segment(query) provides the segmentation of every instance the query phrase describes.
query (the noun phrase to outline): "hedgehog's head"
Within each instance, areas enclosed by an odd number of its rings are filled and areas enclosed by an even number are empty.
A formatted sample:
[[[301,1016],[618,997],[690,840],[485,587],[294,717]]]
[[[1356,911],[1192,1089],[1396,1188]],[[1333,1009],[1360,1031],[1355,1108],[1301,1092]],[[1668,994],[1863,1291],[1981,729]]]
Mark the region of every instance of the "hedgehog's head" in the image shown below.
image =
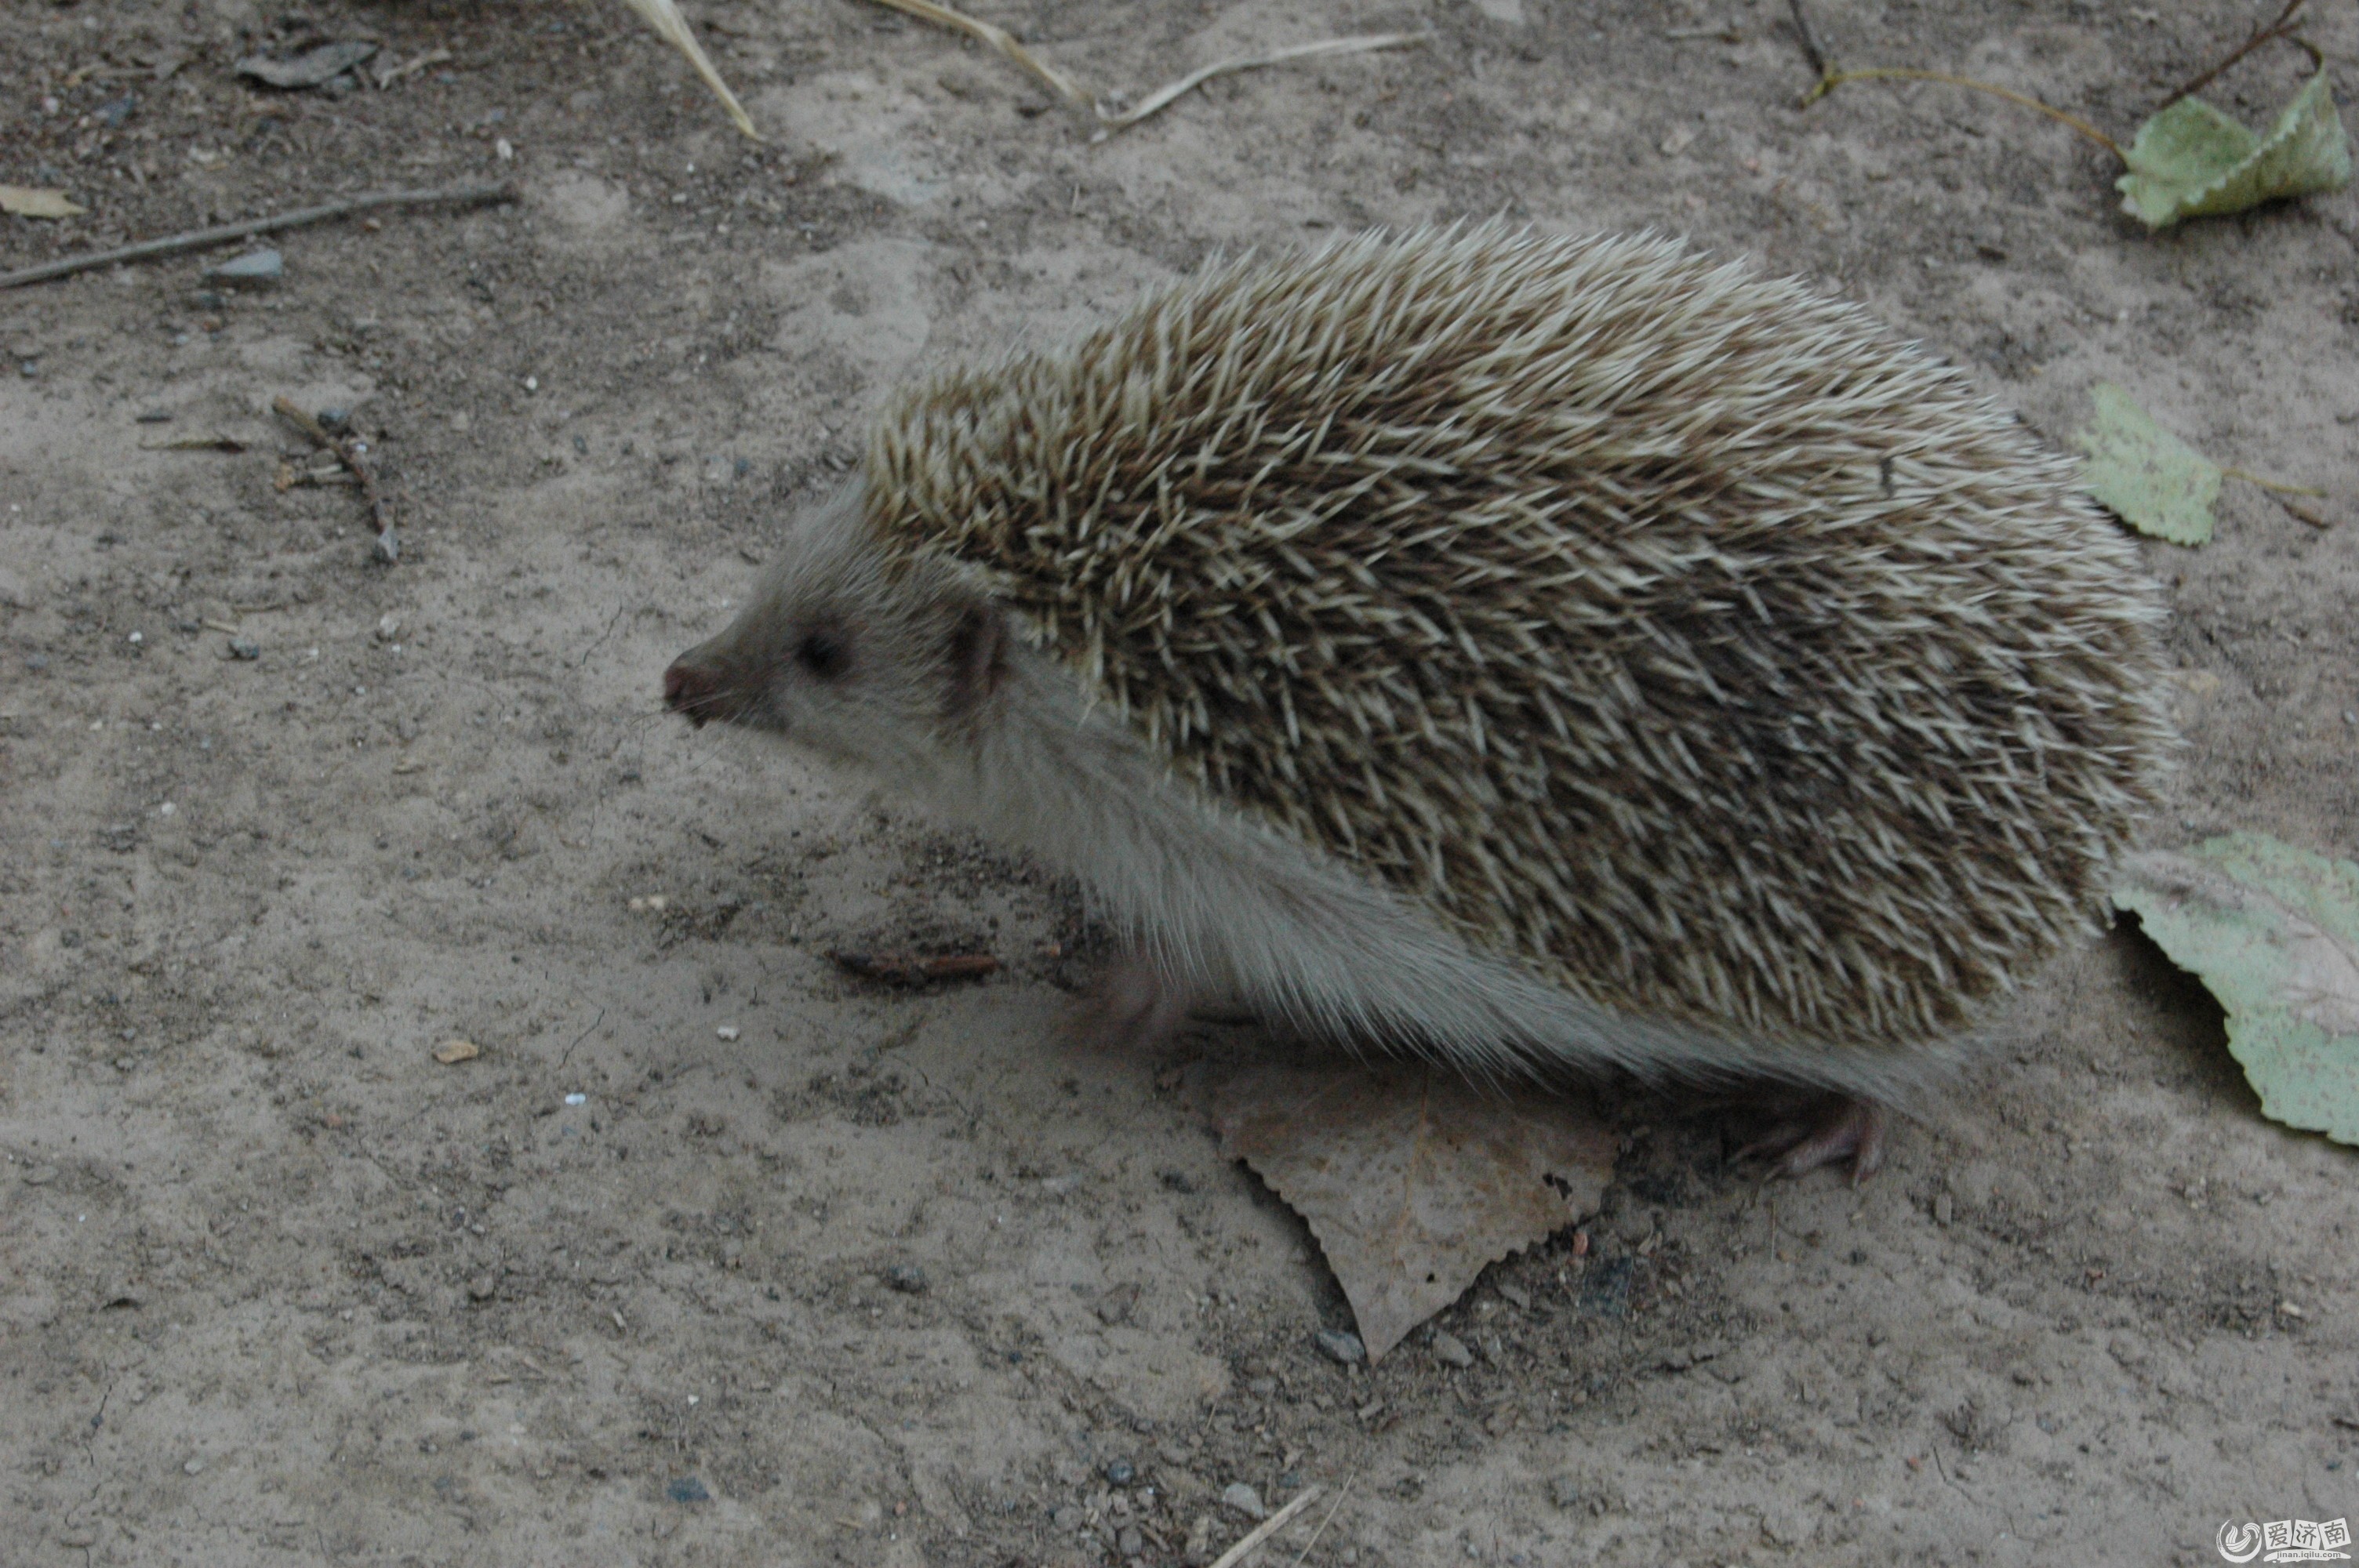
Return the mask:
[[[721,633],[681,654],[664,674],[665,702],[698,724],[715,719],[769,732],[890,775],[928,773],[983,719],[1006,675],[1009,648],[1005,613],[941,568],[921,561],[894,568],[864,514],[865,487],[857,479],[799,519],[745,607]]]

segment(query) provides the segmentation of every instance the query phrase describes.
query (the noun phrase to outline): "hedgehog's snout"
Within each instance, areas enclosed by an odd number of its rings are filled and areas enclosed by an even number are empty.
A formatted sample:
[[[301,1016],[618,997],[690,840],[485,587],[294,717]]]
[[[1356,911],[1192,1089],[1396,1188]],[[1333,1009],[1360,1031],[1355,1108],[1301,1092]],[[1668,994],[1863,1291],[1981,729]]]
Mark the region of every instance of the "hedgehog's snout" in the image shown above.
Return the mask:
[[[666,707],[687,717],[700,729],[708,720],[733,721],[741,719],[751,702],[748,686],[726,661],[712,654],[709,643],[683,654],[670,665],[663,676],[663,692]]]

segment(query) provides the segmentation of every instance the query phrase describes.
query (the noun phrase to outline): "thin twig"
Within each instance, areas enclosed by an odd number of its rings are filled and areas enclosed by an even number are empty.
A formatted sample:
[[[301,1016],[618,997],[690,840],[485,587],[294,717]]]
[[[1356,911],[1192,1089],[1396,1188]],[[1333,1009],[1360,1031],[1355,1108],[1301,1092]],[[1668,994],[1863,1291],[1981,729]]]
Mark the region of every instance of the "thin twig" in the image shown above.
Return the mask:
[[[1034,78],[1067,105],[1089,115],[1097,124],[1097,139],[1142,121],[1208,80],[1223,75],[1309,58],[1394,49],[1426,42],[1430,33],[1398,33],[1328,38],[1256,55],[1222,59],[1150,92],[1136,107],[1125,111],[1109,110],[1098,98],[1000,27],[931,0],[874,0],[877,4],[960,32],[988,45]]]
[[[1342,1508],[1357,1478],[1358,1471],[1354,1470],[1345,1482],[1335,1501],[1326,1512],[1296,1558],[1292,1568],[1301,1568],[1309,1555]]]
[[[1211,1568],[1235,1568],[1266,1540],[1289,1521],[1321,1494],[1321,1488],[1314,1483],[1223,1553],[1212,1564]]]
[[[1032,76],[1067,104],[1087,110],[1093,107],[1091,96],[1073,81],[1034,54],[1005,29],[929,0],[876,0],[876,3],[967,35],[986,44]]]
[[[2222,60],[2171,92],[2158,104],[2155,112],[2159,113],[2206,87],[2253,51],[2269,41],[2288,35],[2308,0],[2289,0],[2275,21],[2256,30],[2245,42]]]
[[[2324,490],[2296,485],[2268,479],[2238,467],[2227,466],[2222,469],[2223,477],[2238,479],[2277,494],[2291,494],[2314,499],[2324,499],[2327,493]]]
[[[1939,82],[1988,93],[2034,110],[2070,127],[2126,162],[2125,151],[2114,139],[2087,121],[2015,91],[1994,84],[1940,71],[1909,68],[1872,68],[1825,74],[1801,102],[1806,107],[1844,83],[1868,80],[1915,80]]]
[[[512,201],[517,198],[515,186],[504,183],[373,193],[266,217],[187,232],[0,274],[0,290],[55,279],[116,264],[212,248],[265,233],[302,227],[385,208],[442,205],[467,207]]]
[[[1219,76],[1306,59],[1345,53],[1393,49],[1426,42],[1429,33],[1397,33],[1331,38],[1277,49],[1259,55],[1230,58],[1201,68],[1152,92],[1134,109],[1112,114],[1102,109],[1095,111],[1105,131],[1118,130],[1145,119],[1204,81]]]
[[[349,438],[340,439],[328,432],[316,419],[283,395],[274,398],[273,409],[298,427],[313,444],[334,454],[363,491],[377,536],[377,554],[388,564],[398,558],[398,542],[394,531],[394,510],[381,491],[371,465],[366,461],[364,443]]]
[[[1821,83],[1832,74],[1832,68],[1828,58],[1818,42],[1803,8],[1802,0],[1789,0],[1789,6],[1794,25],[1812,70]]]
[[[978,979],[995,973],[1001,965],[990,953],[973,952],[928,956],[906,952],[876,953],[832,950],[827,956],[841,968],[860,978],[892,985],[915,986],[947,979]]]

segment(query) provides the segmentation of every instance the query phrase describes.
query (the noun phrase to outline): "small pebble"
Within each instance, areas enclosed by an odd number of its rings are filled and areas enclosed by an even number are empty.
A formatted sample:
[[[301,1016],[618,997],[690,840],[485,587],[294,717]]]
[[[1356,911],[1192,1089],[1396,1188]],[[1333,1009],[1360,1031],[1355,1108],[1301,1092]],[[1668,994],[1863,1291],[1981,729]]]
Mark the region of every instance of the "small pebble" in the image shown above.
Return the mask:
[[[259,644],[250,639],[232,638],[228,643],[229,652],[236,660],[246,661],[258,660],[261,651]]]
[[[690,1476],[677,1478],[670,1482],[667,1488],[667,1497],[673,1502],[686,1504],[711,1501],[712,1494],[699,1477]]]
[[[1120,1555],[1131,1560],[1144,1555],[1146,1541],[1139,1530],[1134,1526],[1125,1526],[1118,1533],[1116,1542]]]
[[[192,1476],[201,1473],[204,1468],[204,1462],[199,1458],[191,1458],[185,1463],[183,1466],[184,1473]]]
[[[579,1106],[586,1103],[586,1094],[579,1092],[568,1093],[564,1098],[564,1103],[569,1106]]]
[[[895,1291],[913,1295],[925,1293],[929,1288],[929,1281],[922,1269],[911,1263],[899,1263],[891,1266],[886,1272],[886,1283]]]
[[[721,1025],[716,1028],[716,1037],[724,1042],[734,1042],[740,1038],[740,1029],[734,1025]]]
[[[375,635],[379,641],[391,642],[399,634],[401,623],[397,616],[389,612],[380,618],[375,630]]]
[[[283,277],[284,266],[281,253],[275,249],[264,249],[245,254],[205,271],[203,276],[208,278],[244,282],[273,281]]]
[[[1107,1462],[1103,1467],[1103,1474],[1109,1484],[1115,1487],[1125,1487],[1133,1484],[1136,1476],[1135,1465],[1128,1459],[1117,1458]]]
[[[1244,1482],[1234,1482],[1225,1487],[1221,1494],[1221,1500],[1224,1506],[1256,1521],[1266,1518],[1267,1511],[1255,1488]]]
[[[1528,1292],[1514,1283],[1502,1281],[1496,1287],[1500,1296],[1519,1310],[1529,1310],[1532,1302]]]
[[[1364,1344],[1357,1335],[1347,1331],[1321,1328],[1315,1334],[1315,1342],[1319,1350],[1333,1361],[1346,1366],[1365,1363],[1366,1354]]]
[[[1436,1358],[1451,1367],[1462,1369],[1471,1367],[1473,1361],[1473,1353],[1463,1341],[1447,1331],[1436,1331],[1430,1346]]]

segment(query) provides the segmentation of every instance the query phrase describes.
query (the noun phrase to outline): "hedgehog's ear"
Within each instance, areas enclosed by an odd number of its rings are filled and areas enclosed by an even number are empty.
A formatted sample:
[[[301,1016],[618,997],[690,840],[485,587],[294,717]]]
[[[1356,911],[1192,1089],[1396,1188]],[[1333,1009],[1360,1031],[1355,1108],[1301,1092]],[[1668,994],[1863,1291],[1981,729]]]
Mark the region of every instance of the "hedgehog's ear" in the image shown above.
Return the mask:
[[[980,600],[960,609],[948,642],[949,716],[959,720],[971,717],[999,687],[1007,674],[1008,630],[1004,612],[996,606]]]

